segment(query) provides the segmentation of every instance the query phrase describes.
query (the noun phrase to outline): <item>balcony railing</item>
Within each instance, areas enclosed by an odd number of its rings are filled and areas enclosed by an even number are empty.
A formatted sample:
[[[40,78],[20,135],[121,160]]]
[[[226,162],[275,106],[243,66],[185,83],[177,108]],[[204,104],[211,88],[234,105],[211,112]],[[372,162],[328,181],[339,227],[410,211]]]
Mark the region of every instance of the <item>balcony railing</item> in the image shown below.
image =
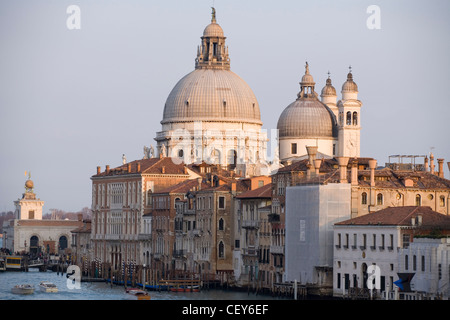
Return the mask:
[[[246,248],[242,248],[242,251],[243,255],[252,256],[256,256],[254,257],[258,256],[258,247],[248,247]]]
[[[271,245],[270,248],[270,253],[275,254],[284,254],[284,250],[285,250],[284,246],[280,245]]]
[[[146,241],[151,240],[152,236],[151,234],[139,234],[138,236],[138,240],[141,241]]]
[[[242,222],[242,226],[243,228],[252,229],[258,229],[259,227],[259,221],[255,220],[243,220]]]

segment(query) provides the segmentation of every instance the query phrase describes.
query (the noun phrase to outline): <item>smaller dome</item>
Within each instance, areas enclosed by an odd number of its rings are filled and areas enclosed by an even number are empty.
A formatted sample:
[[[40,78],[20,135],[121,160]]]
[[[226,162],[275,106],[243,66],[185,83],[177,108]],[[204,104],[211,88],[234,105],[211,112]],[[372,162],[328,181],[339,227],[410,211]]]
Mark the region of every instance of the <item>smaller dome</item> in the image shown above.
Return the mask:
[[[307,86],[311,85],[314,86],[315,84],[313,77],[309,72],[309,67],[308,62],[306,62],[305,69],[305,73],[302,77],[301,82],[300,81],[301,86]]]
[[[358,92],[358,88],[356,83],[353,81],[353,77],[351,71],[347,76],[347,81],[343,84],[342,88],[342,92]]]
[[[301,80],[302,85],[303,84],[309,84],[314,83],[314,80],[312,75],[310,74],[304,74]]]
[[[329,77],[326,81],[326,85],[323,88],[321,92],[321,96],[337,96],[336,91],[336,90],[332,85],[331,80]]]
[[[207,26],[204,30],[203,35],[203,37],[224,37],[224,33],[223,30],[220,25],[214,22],[213,22]]]

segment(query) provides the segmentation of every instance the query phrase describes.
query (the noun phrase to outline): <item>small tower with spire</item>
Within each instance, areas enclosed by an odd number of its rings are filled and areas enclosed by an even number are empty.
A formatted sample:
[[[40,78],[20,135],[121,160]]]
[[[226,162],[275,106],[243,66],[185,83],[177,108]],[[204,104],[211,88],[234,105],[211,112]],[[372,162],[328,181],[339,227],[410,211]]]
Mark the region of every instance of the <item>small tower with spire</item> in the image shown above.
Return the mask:
[[[329,107],[333,112],[337,120],[338,117],[337,98],[336,90],[332,84],[332,82],[330,77],[330,73],[328,70],[328,77],[326,81],[326,85],[323,88],[321,92],[321,101]]]
[[[298,94],[298,99],[311,98],[317,98],[317,95],[314,89],[315,89],[315,83],[312,75],[310,74],[309,69],[309,65],[307,61],[306,60],[305,67],[305,73],[302,77],[300,84],[300,91]]]
[[[361,110],[362,104],[360,100],[358,100],[358,87],[353,78],[352,69],[350,65],[347,77],[347,81],[343,84],[341,92],[342,96],[342,100],[338,101],[337,105],[339,114],[338,117],[338,155],[342,157],[360,157],[360,142],[361,120]]]
[[[31,179],[31,175],[29,172],[28,178],[25,183],[25,192],[22,196],[22,198],[15,201],[14,202],[16,208],[15,213],[15,219],[22,220],[32,219],[36,219],[41,220],[42,218],[42,212],[44,201],[36,198],[36,195],[33,190],[34,188],[34,183]]]
[[[228,52],[228,48],[225,44],[225,37],[222,29],[216,20],[216,11],[214,7],[212,7],[212,14],[211,23],[204,29],[201,44],[197,49],[197,56],[195,60],[195,68],[198,69],[202,68],[230,70],[230,61]]]

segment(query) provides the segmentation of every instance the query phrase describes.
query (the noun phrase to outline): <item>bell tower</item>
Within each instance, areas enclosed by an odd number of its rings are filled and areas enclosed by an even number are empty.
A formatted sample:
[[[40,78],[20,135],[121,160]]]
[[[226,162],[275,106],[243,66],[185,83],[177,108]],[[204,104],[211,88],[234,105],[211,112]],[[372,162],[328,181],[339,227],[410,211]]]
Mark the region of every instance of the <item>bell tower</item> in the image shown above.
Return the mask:
[[[347,76],[347,81],[343,84],[341,93],[342,95],[342,99],[338,101],[337,105],[339,114],[338,117],[338,156],[343,157],[360,157],[360,142],[361,120],[360,112],[362,105],[361,101],[357,99],[358,91],[357,84],[353,81],[353,77],[351,67],[349,67],[349,72]]]
[[[21,220],[25,220],[32,219],[42,220],[42,209],[45,202],[36,198],[36,194],[33,191],[34,187],[34,183],[31,179],[31,175],[29,173],[28,179],[25,183],[25,192],[22,196],[22,199],[15,200],[14,203],[16,208],[15,213],[15,219]]]

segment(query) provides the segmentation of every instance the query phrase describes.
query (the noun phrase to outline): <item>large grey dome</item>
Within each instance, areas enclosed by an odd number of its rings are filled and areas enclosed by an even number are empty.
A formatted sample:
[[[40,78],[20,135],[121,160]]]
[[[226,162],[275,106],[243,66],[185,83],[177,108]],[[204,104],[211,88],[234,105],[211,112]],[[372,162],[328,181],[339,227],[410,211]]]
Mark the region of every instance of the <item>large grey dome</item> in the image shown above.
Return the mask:
[[[305,99],[298,99],[289,105],[282,113],[279,118],[277,126],[279,133],[279,137],[308,138],[333,138],[337,137],[337,129],[335,117],[331,110],[324,104],[317,99],[311,98]]]
[[[177,83],[168,96],[164,109],[162,124],[170,122],[203,121],[238,122],[243,122],[261,124],[260,109],[256,98],[249,85],[236,74],[229,70],[203,68],[199,68],[186,75]]]

